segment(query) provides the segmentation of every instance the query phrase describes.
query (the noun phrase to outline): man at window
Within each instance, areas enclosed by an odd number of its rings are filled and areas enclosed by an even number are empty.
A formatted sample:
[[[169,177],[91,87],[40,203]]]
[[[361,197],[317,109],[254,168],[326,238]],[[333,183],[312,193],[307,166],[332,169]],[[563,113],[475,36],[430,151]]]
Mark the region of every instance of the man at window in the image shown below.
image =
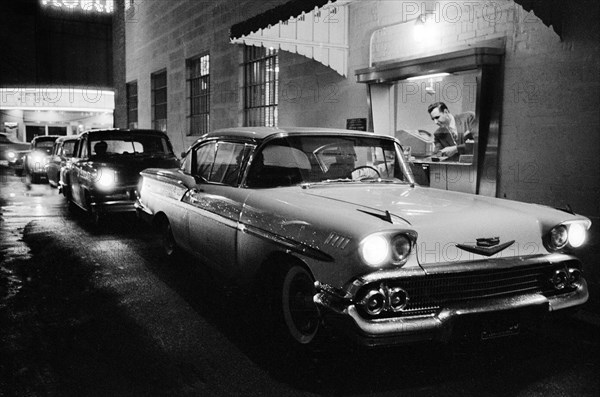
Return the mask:
[[[437,102],[432,104],[427,108],[431,118],[438,127],[434,133],[435,151],[438,156],[446,157],[450,160],[458,160],[459,155],[464,154],[473,154],[474,139],[476,134],[476,116],[474,112],[467,112],[454,115],[450,113],[448,108],[444,102]]]

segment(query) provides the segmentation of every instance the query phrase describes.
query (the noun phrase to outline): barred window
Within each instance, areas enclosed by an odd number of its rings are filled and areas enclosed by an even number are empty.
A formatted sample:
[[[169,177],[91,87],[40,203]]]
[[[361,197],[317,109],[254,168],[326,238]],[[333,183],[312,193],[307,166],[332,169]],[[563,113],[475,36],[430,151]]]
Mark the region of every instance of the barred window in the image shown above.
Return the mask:
[[[166,132],[167,124],[167,76],[166,69],[152,74],[151,76],[152,110],[152,125],[154,129]]]
[[[128,128],[138,128],[138,86],[137,81],[126,83],[127,108],[127,122]]]
[[[262,47],[246,46],[244,54],[244,111],[245,118],[244,122],[246,126],[278,126],[278,75],[279,71],[278,60],[278,53],[276,49]]]
[[[189,119],[189,135],[195,135],[202,134],[209,131],[210,121],[210,57],[208,53],[191,59],[188,59],[186,63],[188,101],[189,105],[188,117]]]

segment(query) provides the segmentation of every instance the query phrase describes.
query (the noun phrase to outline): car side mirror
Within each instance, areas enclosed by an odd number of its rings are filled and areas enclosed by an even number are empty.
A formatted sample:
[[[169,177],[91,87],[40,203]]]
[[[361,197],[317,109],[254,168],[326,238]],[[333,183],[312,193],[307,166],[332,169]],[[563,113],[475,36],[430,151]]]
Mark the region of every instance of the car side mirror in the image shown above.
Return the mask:
[[[184,151],[180,153],[182,154],[180,155],[181,159],[185,158],[186,156],[186,152]]]

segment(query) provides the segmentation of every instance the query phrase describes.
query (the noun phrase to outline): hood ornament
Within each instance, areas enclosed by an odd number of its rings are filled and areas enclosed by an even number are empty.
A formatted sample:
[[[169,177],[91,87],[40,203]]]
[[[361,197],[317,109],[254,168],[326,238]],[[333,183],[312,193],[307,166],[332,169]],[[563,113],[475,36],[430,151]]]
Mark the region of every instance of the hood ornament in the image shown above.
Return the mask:
[[[477,245],[479,247],[492,247],[498,245],[500,241],[499,237],[494,237],[492,238],[480,238],[476,239]]]
[[[501,245],[499,237],[493,237],[491,238],[480,238],[476,239],[476,245],[456,244],[457,247],[468,252],[469,252],[485,256],[491,256],[496,254],[507,248],[513,244],[516,240],[512,240],[502,244]]]

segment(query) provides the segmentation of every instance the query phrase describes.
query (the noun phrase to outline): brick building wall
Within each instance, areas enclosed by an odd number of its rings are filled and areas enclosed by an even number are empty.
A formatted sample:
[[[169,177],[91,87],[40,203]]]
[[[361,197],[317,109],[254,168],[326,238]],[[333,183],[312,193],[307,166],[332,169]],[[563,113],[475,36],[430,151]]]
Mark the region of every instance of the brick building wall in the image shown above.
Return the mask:
[[[189,146],[198,136],[188,136],[185,60],[209,51],[211,66],[210,73],[211,87],[210,128],[215,129],[242,125],[242,109],[240,85],[241,77],[242,47],[229,43],[229,29],[233,25],[285,2],[281,1],[258,2],[254,1],[201,1],[181,0],[170,2],[155,0],[135,1],[134,6],[124,12],[126,39],[126,82],[138,81],[138,128],[151,128],[151,97],[150,74],[163,69],[167,69],[168,105],[167,129],[176,151],[180,152]],[[119,109],[123,114],[127,109]],[[126,125],[121,121],[121,127]]]

